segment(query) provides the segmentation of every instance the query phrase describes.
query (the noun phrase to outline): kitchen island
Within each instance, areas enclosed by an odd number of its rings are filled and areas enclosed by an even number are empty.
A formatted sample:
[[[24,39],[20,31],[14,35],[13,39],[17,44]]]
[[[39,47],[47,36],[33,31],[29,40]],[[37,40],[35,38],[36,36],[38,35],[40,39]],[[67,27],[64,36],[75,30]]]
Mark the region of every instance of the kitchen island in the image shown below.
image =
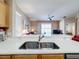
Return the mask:
[[[49,56],[53,55],[60,56],[64,56],[64,53],[79,53],[79,42],[78,42],[71,40],[71,36],[59,35],[61,36],[57,35],[59,36],[56,35],[55,37],[55,35],[51,37],[45,37],[40,40],[40,42],[53,42],[57,44],[60,48],[58,49],[48,49],[50,48],[46,49],[48,48],[44,49],[19,49],[19,48],[24,42],[31,41],[37,42],[38,40],[38,36],[36,37],[31,36],[33,37],[25,37],[27,36],[21,37],[10,37],[6,39],[8,40],[4,40],[6,41],[0,43],[0,55],[4,55],[2,56],[7,55],[11,56],[9,55],[22,55],[22,57],[25,55],[33,55],[31,56],[35,58],[34,59],[38,56],[38,58],[41,58],[40,55],[43,55],[43,59],[47,59],[45,57],[45,55]],[[18,59],[19,59],[19,56],[18,57],[16,56],[16,58],[13,58],[16,59],[17,58]],[[62,59],[64,58],[59,57]]]

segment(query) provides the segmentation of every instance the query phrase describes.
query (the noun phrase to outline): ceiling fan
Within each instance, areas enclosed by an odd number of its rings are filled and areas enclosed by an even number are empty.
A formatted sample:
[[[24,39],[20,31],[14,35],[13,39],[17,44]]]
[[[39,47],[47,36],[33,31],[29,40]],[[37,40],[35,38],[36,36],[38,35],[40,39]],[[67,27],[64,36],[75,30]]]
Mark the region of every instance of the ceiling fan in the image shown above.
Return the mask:
[[[48,20],[52,21],[52,18],[55,16],[51,16],[51,18],[48,14]]]

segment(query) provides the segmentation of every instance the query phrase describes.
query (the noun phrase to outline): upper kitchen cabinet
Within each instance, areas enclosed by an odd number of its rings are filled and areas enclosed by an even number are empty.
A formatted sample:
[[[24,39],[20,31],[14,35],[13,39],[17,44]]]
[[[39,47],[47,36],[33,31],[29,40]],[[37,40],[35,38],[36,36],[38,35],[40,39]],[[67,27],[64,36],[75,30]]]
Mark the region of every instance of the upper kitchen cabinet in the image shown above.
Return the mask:
[[[6,15],[7,11],[7,6],[5,2],[3,1],[5,0],[0,0],[0,27],[7,27],[7,22],[6,24],[7,19],[6,17],[7,13]]]

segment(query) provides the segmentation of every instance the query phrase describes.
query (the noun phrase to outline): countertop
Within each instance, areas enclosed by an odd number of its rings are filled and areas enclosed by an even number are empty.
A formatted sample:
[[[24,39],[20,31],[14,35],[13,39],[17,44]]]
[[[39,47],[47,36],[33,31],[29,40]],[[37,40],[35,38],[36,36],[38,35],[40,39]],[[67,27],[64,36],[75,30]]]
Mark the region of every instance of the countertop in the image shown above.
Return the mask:
[[[53,42],[57,44],[60,48],[61,49],[24,49],[26,50],[22,49],[19,49],[19,48],[24,42],[29,41],[38,41],[38,36],[31,36],[17,37],[8,37],[5,41],[1,42],[0,43],[0,55],[9,54],[46,54],[59,53],[79,53],[79,42],[71,40],[71,37],[73,36],[65,35],[52,35],[52,37],[44,37],[43,40],[42,38],[40,42]]]

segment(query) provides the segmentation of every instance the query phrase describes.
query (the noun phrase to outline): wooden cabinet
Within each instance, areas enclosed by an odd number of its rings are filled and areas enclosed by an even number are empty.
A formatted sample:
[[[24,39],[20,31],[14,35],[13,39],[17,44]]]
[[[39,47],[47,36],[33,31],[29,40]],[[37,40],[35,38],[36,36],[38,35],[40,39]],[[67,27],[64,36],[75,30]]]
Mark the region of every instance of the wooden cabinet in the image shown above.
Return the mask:
[[[13,59],[37,59],[37,55],[16,55],[11,58]]]
[[[47,54],[43,55],[39,54],[41,55],[12,55],[8,56],[10,55],[6,56],[0,56],[0,59],[64,59],[64,54]]]
[[[64,59],[64,54],[52,54],[50,55],[42,55],[42,59]]]
[[[0,27],[6,27],[6,4],[4,3],[0,3]]]
[[[0,27],[9,27],[7,26],[8,24],[9,18],[9,14],[10,10],[9,12],[9,7],[7,3],[6,4],[7,0],[0,0]],[[6,1],[6,2],[5,3],[5,1]]]
[[[0,56],[0,59],[10,59],[10,56]]]
[[[64,54],[50,54],[46,55],[16,55],[12,56],[12,59],[64,59]]]

